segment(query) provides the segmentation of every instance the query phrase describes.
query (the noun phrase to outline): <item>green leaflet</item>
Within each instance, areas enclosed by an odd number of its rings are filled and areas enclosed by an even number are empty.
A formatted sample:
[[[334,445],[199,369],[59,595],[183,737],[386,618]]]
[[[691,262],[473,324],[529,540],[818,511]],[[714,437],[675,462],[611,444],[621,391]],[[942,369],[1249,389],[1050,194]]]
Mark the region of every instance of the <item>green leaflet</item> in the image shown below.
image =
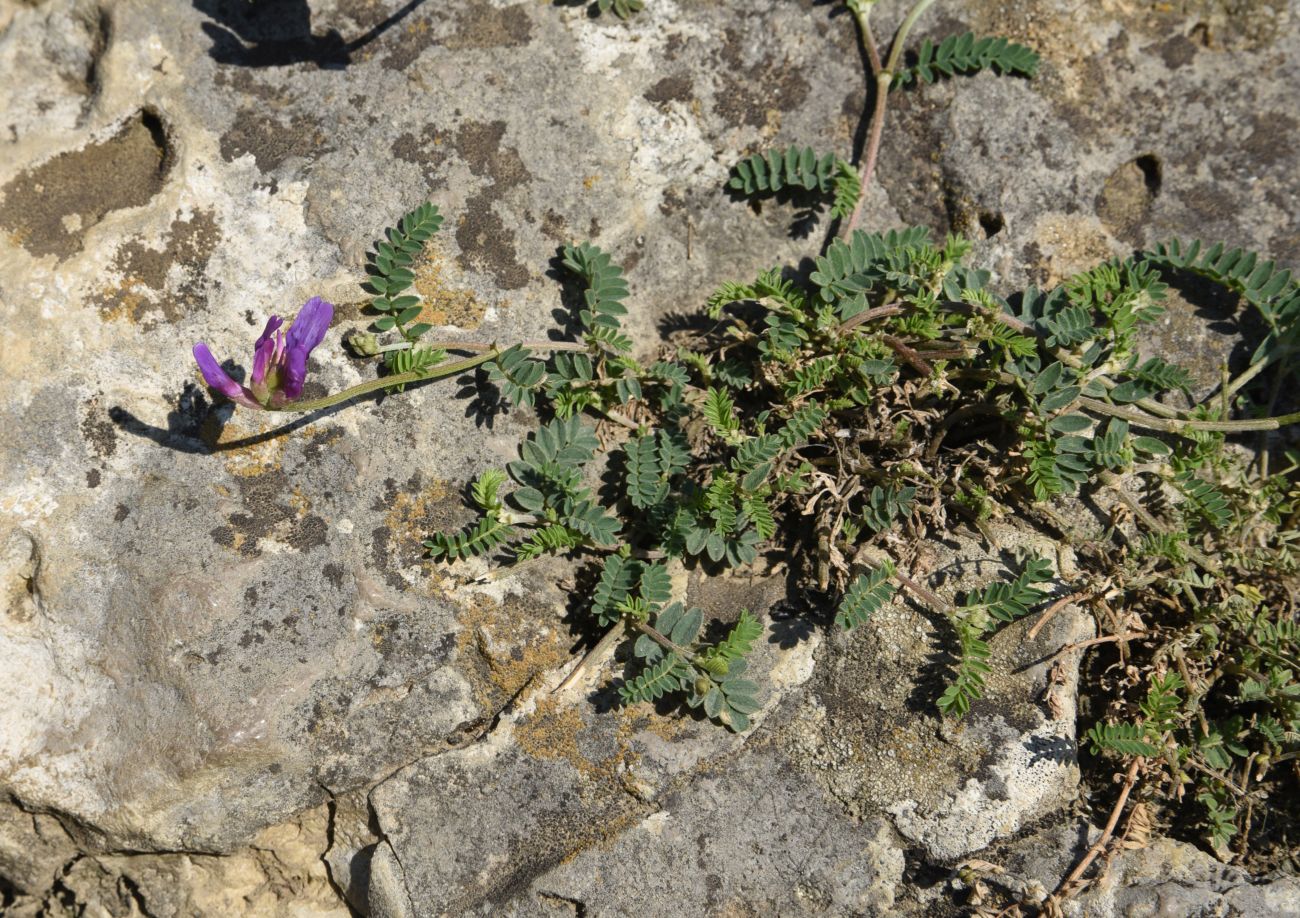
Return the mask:
[[[925,84],[933,83],[941,77],[949,77],[959,74],[972,74],[991,67],[1003,74],[1012,74],[1034,77],[1041,58],[1030,49],[1003,38],[986,37],[977,39],[971,31],[947,37],[936,46],[928,39],[923,40],[915,65],[901,70],[895,77],[895,85],[906,85],[914,80]]]
[[[892,599],[896,588],[888,582],[894,571],[893,565],[887,562],[868,574],[858,576],[852,583],[842,599],[835,618],[836,624],[846,629],[851,629],[862,623]]]

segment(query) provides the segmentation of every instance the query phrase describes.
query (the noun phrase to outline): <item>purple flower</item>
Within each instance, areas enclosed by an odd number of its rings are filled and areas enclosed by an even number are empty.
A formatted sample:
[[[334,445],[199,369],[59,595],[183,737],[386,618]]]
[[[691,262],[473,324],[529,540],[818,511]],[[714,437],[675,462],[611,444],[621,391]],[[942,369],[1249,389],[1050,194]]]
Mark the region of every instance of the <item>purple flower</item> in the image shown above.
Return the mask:
[[[275,410],[300,398],[306,374],[308,355],[323,339],[333,317],[334,306],[318,297],[312,297],[301,309],[286,333],[282,328],[284,322],[279,316],[272,316],[256,343],[250,386],[240,385],[225,372],[203,341],[194,345],[193,353],[204,379],[210,387],[236,402],[252,408]]]

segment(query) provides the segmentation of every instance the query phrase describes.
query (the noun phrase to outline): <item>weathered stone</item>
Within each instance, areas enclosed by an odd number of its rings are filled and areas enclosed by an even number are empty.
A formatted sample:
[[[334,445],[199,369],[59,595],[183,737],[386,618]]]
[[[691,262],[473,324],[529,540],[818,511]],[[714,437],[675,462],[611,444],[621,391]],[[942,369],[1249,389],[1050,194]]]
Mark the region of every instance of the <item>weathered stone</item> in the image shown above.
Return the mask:
[[[1040,817],[1066,807],[1076,796],[1079,776],[1074,745],[1078,654],[1051,661],[1054,650],[1092,635],[1091,619],[1069,606],[1060,611],[1031,642],[1025,636],[1033,620],[1009,624],[993,638],[987,692],[960,724],[940,719],[935,704],[949,677],[954,639],[946,622],[923,608],[897,599],[855,632],[837,638],[819,667],[810,693],[788,730],[788,741],[826,789],[855,814],[890,813],[898,832],[937,861],[948,863],[1017,832]],[[1012,526],[996,526],[991,530],[1002,546],[1001,557],[978,540],[955,536],[951,545],[930,546],[913,566],[915,572],[932,574],[946,596],[1014,575],[1006,566],[1011,551],[1044,556],[1070,571],[1073,556],[1044,539],[1027,537]]]
[[[1061,901],[1061,912],[1070,918],[1167,916],[1171,918],[1196,915],[1288,916],[1300,912],[1300,881],[1295,877],[1251,877],[1242,869],[1224,864],[1191,845],[1157,837],[1144,844],[1120,849],[1095,881]],[[1078,823],[1046,826],[1015,841],[1006,850],[993,855],[997,870],[983,873],[982,881],[1021,902],[1042,903],[1101,833],[1099,828]]]
[[[833,4],[650,2],[630,24],[563,6],[484,0],[454,5],[343,0],[176,3],[0,0],[0,86],[0,172],[0,684],[0,791],[18,802],[0,809],[0,902],[31,915],[58,889],[92,912],[229,913],[248,895],[263,915],[368,904],[374,914],[422,914],[437,907],[628,910],[675,869],[681,844],[735,857],[736,844],[821,848],[802,887],[782,865],[745,892],[739,865],[682,879],[693,900],[810,912],[922,908],[901,877],[898,854],[949,862],[1063,807],[1075,791],[1073,672],[1015,671],[1087,631],[1068,610],[1031,643],[1017,624],[995,642],[999,675],[963,731],[941,726],[933,713],[944,627],[901,602],[848,637],[778,619],[773,704],[756,741],[694,722],[547,698],[573,647],[560,573],[541,569],[472,587],[419,557],[424,533],[464,522],[459,490],[481,468],[508,460],[530,417],[494,411],[490,393],[469,402],[449,380],[290,425],[210,403],[186,353],[196,339],[246,369],[261,322],[319,293],[340,305],[336,326],[313,360],[308,395],[341,389],[373,372],[337,347],[343,329],[363,326],[359,281],[368,244],[407,208],[432,198],[449,218],[416,278],[440,337],[504,341],[546,337],[562,300],[546,270],[558,244],[591,237],[629,268],[633,328],[647,353],[720,282],[811,255],[826,223],[791,230],[793,206],[746,207],[718,191],[740,153],[793,141],[847,153],[865,101],[855,33]],[[1045,57],[1035,81],[982,75],[895,94],[867,222],[874,229],[909,221],[968,232],[1002,288],[1047,281],[1169,235],[1219,237],[1295,263],[1299,124],[1290,95],[1300,63],[1293,7],[1278,0],[1250,8],[1206,0],[1142,6],[1018,0],[935,6],[920,28],[933,38],[968,27],[1032,43]],[[1236,300],[1192,288],[1175,301],[1149,341],[1212,382],[1250,324]],[[476,834],[491,863],[417,853],[451,826]],[[734,838],[720,830],[722,805],[776,815]],[[627,886],[605,883],[598,840],[630,865]],[[902,5],[878,5],[878,34],[902,16]],[[735,610],[733,581],[707,607]],[[267,846],[293,862],[278,876]],[[332,835],[316,816],[333,800]]]
[[[580,685],[552,694],[558,675],[502,715],[485,740],[414,764],[381,783],[370,795],[378,826],[393,854],[383,869],[400,872],[417,914],[500,914],[502,909],[530,912],[555,884],[585,887],[593,878],[565,872],[576,857],[622,844],[622,833],[674,804],[664,799],[689,794],[694,775],[714,771],[725,786],[733,783],[731,760],[745,769],[744,738],[691,718],[666,721],[645,707],[611,710],[608,688],[585,700],[586,688]],[[751,670],[762,677],[766,697],[756,725],[810,677],[818,639],[812,636],[792,651],[767,643],[754,653]],[[770,603],[779,580],[731,585],[727,593],[760,613],[764,594]],[[749,785],[755,800],[769,800],[770,762],[753,778],[734,777],[736,786]],[[395,881],[376,891],[372,877],[371,901],[393,902]],[[709,591],[719,594],[716,582],[690,592],[690,603],[709,603]],[[706,808],[699,816],[698,832],[719,815]],[[710,829],[725,835],[740,831],[723,823]],[[824,823],[821,816],[809,820],[801,832]],[[564,879],[551,877],[558,868]]]

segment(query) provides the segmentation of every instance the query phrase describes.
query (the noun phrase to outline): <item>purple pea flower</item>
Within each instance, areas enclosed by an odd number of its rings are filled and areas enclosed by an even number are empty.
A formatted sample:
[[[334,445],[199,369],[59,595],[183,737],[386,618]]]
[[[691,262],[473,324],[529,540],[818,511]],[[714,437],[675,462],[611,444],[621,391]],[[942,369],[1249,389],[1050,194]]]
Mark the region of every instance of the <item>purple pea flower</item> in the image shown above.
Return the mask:
[[[308,355],[321,342],[333,318],[334,306],[318,297],[313,297],[301,309],[286,332],[282,330],[283,319],[272,315],[256,344],[250,386],[243,386],[230,377],[221,367],[204,342],[196,343],[193,348],[194,357],[207,384],[233,401],[251,408],[276,410],[300,398],[305,378]]]

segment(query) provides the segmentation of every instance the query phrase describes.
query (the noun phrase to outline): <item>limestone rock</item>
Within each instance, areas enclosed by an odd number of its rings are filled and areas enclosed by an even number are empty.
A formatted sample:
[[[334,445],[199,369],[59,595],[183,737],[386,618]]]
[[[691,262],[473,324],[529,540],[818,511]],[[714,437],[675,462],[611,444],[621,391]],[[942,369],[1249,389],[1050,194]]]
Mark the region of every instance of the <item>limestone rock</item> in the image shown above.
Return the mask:
[[[416,277],[439,338],[508,341],[546,337],[563,302],[547,268],[559,244],[590,238],[627,266],[633,327],[648,352],[719,283],[806,258],[827,228],[778,203],[752,209],[719,193],[730,162],[751,150],[794,142],[850,151],[865,99],[855,34],[834,3],[652,1],[630,24],[563,5],[487,0],[450,4],[363,0],[155,3],[148,0],[0,0],[0,86],[0,156],[0,685],[0,862],[0,907],[33,915],[57,891],[94,913],[219,914],[251,901],[265,914],[340,914],[345,902],[395,916],[452,907],[629,910],[602,872],[598,841],[634,866],[636,889],[650,890],[692,844],[734,858],[743,842],[776,852],[818,846],[804,877],[774,856],[769,876],[742,891],[744,864],[682,878],[690,897],[762,910],[923,910],[898,861],[946,863],[1061,811],[1075,793],[1073,675],[1028,666],[1087,630],[1069,611],[1030,643],[1019,624],[996,642],[1000,676],[962,731],[933,716],[944,627],[902,603],[854,634],[830,636],[768,598],[752,605],[774,623],[772,703],[754,736],[739,739],[688,719],[603,711],[599,696],[559,704],[542,693],[573,656],[564,571],[538,570],[473,585],[420,558],[423,535],[464,523],[460,488],[482,468],[507,461],[531,418],[503,411],[475,378],[440,382],[289,425],[211,402],[187,354],[197,339],[246,372],[261,323],[319,294],[339,304],[337,323],[310,366],[308,396],[344,388],[374,372],[338,347],[343,330],[365,325],[359,283],[369,242],[412,205],[433,199],[449,219]],[[879,229],[912,222],[968,232],[1002,288],[1044,282],[1168,235],[1219,237],[1296,263],[1299,149],[1292,94],[1300,64],[1293,4],[1269,0],[1242,14],[1223,2],[1081,5],[1071,0],[935,5],[917,37],[971,28],[1034,44],[1045,60],[1034,82],[983,75],[895,95],[867,225]],[[1169,310],[1152,340],[1212,381],[1244,326],[1235,302],[1192,290]],[[721,832],[723,806],[758,815],[738,834]],[[1287,886],[1244,903],[1286,909]],[[902,5],[878,5],[880,34],[902,15]],[[1005,569],[984,547],[979,578]],[[471,838],[486,852],[479,862],[452,843]],[[1121,881],[1146,896],[1152,882],[1130,872]]]
[[[922,607],[898,599],[856,632],[836,640],[818,669],[814,687],[789,729],[789,741],[827,789],[853,813],[888,812],[898,832],[938,862],[949,863],[1016,833],[1039,818],[1067,807],[1077,794],[1079,777],[1075,746],[1078,653],[1051,660],[1056,649],[1092,635],[1092,619],[1067,606],[1031,641],[1026,638],[1032,620],[1007,625],[994,639],[988,691],[957,724],[939,718],[935,704],[948,679],[953,639],[946,622]],[[1051,541],[1024,536],[1011,526],[991,530],[1003,545],[1001,557],[976,540],[959,537],[926,553],[914,569],[919,573],[934,572],[946,597],[1015,575],[1012,549],[1046,557],[1068,570],[1072,560],[1067,548],[1059,559]]]

